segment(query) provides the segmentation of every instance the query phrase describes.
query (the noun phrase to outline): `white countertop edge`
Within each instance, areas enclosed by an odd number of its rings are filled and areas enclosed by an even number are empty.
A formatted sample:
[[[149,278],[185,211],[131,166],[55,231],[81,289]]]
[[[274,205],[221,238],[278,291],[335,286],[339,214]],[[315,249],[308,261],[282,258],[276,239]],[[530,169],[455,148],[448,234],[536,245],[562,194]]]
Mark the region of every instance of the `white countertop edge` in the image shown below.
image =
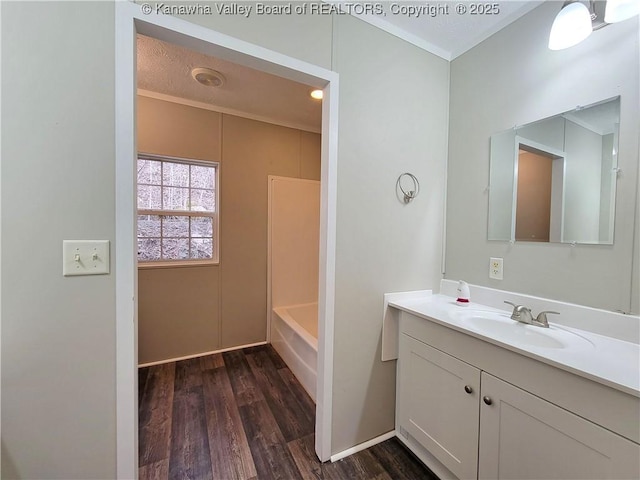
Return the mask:
[[[382,361],[387,361],[397,359],[399,346],[399,319],[397,313],[388,308],[389,302],[396,302],[409,301],[413,299],[418,299],[427,298],[432,295],[432,290],[421,290],[415,291],[389,293],[385,293],[383,299],[383,316],[381,354]]]
[[[469,329],[452,319],[446,318],[439,318],[432,312],[425,312],[430,307],[435,311],[444,309],[448,303],[455,307],[455,298],[439,294],[432,294],[407,298],[397,297],[385,303],[387,305],[487,342],[547,364],[602,384],[636,397],[640,397],[640,367],[636,361],[636,371],[628,375],[622,375],[619,369],[624,369],[626,365],[609,362],[593,362],[593,351],[588,349],[581,352],[567,352],[571,357],[567,359],[561,351],[509,344],[494,338]],[[623,350],[640,359],[640,348],[637,344],[562,325],[563,329],[579,334],[605,351],[620,356]],[[475,304],[477,308],[498,311],[504,311],[487,305]]]

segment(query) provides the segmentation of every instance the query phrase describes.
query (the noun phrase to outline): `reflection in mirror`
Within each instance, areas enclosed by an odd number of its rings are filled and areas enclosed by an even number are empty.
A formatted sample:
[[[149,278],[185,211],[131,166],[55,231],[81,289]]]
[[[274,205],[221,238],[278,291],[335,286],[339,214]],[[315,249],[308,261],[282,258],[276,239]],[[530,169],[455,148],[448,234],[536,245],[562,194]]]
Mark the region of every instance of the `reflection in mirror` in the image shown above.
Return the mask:
[[[584,107],[491,136],[491,149],[488,240],[608,244],[613,243],[620,101],[618,97],[588,107]]]
[[[562,152],[554,153],[551,148],[540,145],[534,145],[524,139],[519,139],[518,143],[516,215],[515,222],[515,237],[516,241],[559,242],[561,237],[560,232],[562,209],[562,189],[565,157]]]

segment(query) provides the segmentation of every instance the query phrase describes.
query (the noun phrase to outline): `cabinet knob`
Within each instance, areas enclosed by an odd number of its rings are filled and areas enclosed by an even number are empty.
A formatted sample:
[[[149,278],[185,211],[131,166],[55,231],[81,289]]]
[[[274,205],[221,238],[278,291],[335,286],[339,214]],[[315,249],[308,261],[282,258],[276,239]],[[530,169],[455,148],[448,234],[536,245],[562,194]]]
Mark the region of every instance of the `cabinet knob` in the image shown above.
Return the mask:
[[[464,389],[466,393],[471,394],[473,392],[473,388],[471,386],[467,385],[465,385]]]
[[[485,396],[484,395],[483,400],[486,405],[492,405],[493,401],[492,400],[489,396]]]

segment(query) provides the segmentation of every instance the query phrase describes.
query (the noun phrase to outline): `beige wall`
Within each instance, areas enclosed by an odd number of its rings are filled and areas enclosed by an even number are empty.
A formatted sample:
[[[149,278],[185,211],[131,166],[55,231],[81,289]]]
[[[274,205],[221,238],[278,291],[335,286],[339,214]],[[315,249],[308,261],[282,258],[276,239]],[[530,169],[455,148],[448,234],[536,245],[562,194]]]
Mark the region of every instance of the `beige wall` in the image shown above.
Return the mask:
[[[550,231],[552,170],[553,159],[546,156],[520,150],[518,158],[518,175],[516,209],[516,224],[515,239],[525,241],[541,241],[548,242]]]
[[[225,115],[223,122],[223,179],[236,188],[221,188],[221,228],[222,312],[221,346],[225,347],[266,340],[267,221],[268,175],[275,175],[314,179],[319,177],[302,177],[302,171],[310,175],[318,171],[317,167],[311,168],[311,158],[319,159],[319,150],[311,147],[320,143],[311,138],[315,135],[273,125]],[[301,160],[301,152],[305,153],[306,160]]]
[[[319,180],[320,162],[320,135],[150,98],[138,96],[138,149],[142,152],[220,162],[220,265],[167,268],[140,268],[139,274],[139,364],[191,355],[266,340],[267,254],[267,175],[276,175]]]
[[[278,177],[271,177],[270,182],[269,242],[270,254],[271,308],[313,303],[318,303],[320,220],[320,182],[307,180]]]
[[[451,92],[447,212],[446,279],[463,279],[471,283],[606,309],[629,311],[634,304],[638,309],[638,239],[634,237],[634,219],[637,215],[639,103],[639,66],[638,17],[612,25],[595,32],[580,45],[561,51],[548,50],[548,31],[559,8],[555,1],[543,4],[451,63]],[[489,182],[490,135],[562,112],[610,98],[621,95],[621,117],[618,161],[623,173],[618,177],[617,188],[614,245],[579,245],[518,242],[514,243],[487,241],[487,186]],[[504,257],[504,280],[489,280],[488,275],[489,257]],[[636,266],[632,282],[632,264]]]

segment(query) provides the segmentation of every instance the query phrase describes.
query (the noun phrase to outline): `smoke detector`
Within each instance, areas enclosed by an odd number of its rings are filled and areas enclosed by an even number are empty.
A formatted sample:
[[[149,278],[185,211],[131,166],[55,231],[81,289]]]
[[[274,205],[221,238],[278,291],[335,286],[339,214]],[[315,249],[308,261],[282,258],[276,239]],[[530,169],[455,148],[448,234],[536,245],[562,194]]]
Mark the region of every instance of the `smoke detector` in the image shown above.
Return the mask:
[[[222,87],[225,82],[225,77],[219,72],[209,68],[200,67],[192,69],[191,74],[194,79],[201,84],[210,87]]]

